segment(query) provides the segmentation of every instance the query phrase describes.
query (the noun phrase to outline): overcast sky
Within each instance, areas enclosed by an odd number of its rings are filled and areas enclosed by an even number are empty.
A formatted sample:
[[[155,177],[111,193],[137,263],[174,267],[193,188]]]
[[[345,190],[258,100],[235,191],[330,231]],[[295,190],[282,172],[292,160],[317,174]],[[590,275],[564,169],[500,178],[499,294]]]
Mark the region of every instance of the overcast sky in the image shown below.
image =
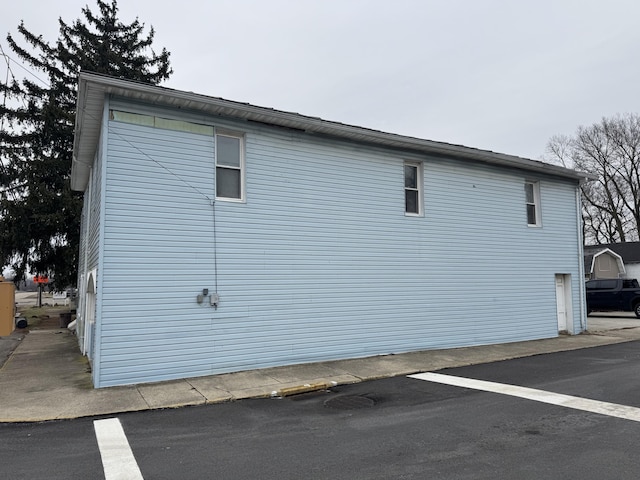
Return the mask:
[[[640,2],[634,0],[345,0],[119,0],[120,19],[127,24],[136,18],[156,29],[155,47],[169,49],[174,73],[164,86],[411,136],[539,159],[544,153],[547,141],[555,134],[572,134],[579,125],[589,125],[617,113],[640,113],[640,63],[637,59],[640,45]],[[97,12],[96,0],[6,0],[2,5],[0,45],[9,53],[5,33],[17,34],[16,27],[22,19],[29,30],[53,42],[58,36],[57,18],[70,22],[81,16],[81,8],[86,5]],[[5,78],[6,64],[0,62],[0,74]]]

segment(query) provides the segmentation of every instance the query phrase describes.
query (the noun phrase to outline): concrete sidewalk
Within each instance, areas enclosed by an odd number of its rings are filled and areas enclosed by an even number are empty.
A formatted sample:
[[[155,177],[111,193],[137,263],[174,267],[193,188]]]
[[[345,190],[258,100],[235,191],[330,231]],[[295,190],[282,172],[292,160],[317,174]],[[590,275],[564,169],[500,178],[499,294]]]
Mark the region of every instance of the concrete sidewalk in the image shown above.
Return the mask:
[[[506,344],[442,350],[432,350],[392,355],[273,368],[158,383],[96,389],[92,387],[89,365],[78,349],[76,337],[66,329],[32,331],[23,338],[0,370],[0,422],[29,422],[72,418],[221,402],[254,397],[282,396],[314,389],[414,373],[529,356],[605,345],[640,339],[640,321],[632,318],[603,317],[598,319],[589,318],[590,334]]]

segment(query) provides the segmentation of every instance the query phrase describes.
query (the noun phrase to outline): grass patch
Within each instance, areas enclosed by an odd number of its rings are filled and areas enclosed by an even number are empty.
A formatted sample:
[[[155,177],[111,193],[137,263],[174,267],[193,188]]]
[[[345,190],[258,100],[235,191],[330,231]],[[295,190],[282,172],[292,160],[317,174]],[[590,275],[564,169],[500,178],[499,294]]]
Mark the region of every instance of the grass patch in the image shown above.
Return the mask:
[[[60,313],[69,312],[71,307],[67,306],[59,306],[43,305],[42,307],[32,306],[19,308],[18,313],[27,319],[28,325],[30,327],[36,327],[43,321],[50,318],[59,318]]]

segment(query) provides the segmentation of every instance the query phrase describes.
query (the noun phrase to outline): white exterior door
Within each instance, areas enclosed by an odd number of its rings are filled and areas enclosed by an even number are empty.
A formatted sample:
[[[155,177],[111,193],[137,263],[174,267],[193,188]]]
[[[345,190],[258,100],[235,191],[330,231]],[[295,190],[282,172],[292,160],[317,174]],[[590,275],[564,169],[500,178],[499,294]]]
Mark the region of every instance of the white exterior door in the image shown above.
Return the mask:
[[[568,331],[567,310],[567,303],[565,283],[565,275],[560,274],[556,274],[555,277],[556,292],[557,308],[558,330],[559,332]]]
[[[82,351],[91,361],[93,358],[94,335],[96,302],[95,275],[95,269],[89,275],[88,283],[85,295],[84,320],[83,337],[83,344]]]

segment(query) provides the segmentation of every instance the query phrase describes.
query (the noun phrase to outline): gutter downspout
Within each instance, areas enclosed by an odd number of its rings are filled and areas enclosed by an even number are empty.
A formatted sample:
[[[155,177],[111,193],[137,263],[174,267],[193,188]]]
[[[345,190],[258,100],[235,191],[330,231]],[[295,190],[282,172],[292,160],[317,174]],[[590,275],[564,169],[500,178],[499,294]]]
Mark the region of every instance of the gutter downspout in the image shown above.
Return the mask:
[[[580,324],[583,334],[587,329],[587,322],[585,309],[586,303],[585,273],[584,270],[584,242],[582,234],[581,200],[580,182],[576,189],[576,203],[577,231],[578,253],[579,287],[579,306]]]

